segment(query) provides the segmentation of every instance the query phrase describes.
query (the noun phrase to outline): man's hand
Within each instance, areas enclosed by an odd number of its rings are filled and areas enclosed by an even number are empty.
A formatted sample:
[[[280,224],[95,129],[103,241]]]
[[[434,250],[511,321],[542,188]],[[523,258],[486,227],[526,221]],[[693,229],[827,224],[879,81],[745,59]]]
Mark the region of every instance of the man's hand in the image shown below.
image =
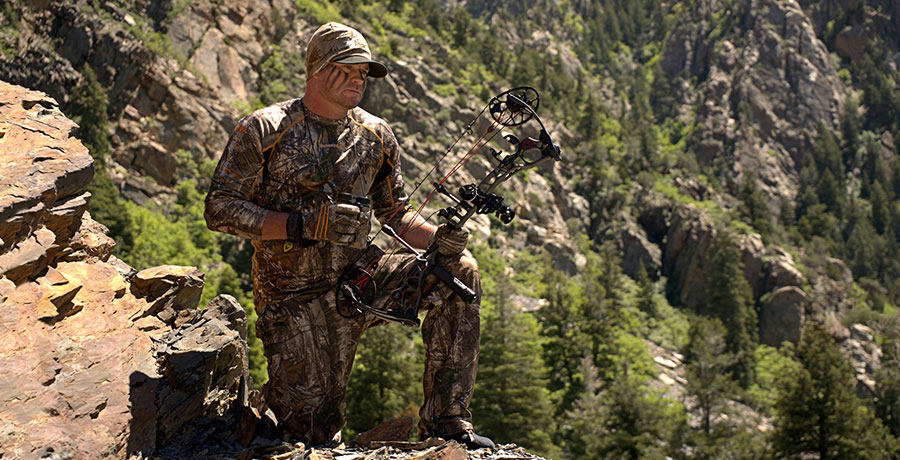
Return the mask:
[[[352,204],[338,203],[326,203],[313,210],[303,214],[292,213],[288,220],[287,226],[288,236],[306,240],[327,241],[341,245],[351,245],[355,246],[364,245],[368,230],[369,223],[368,214],[363,212],[358,206]]]
[[[468,241],[469,233],[465,228],[459,229],[455,229],[445,224],[440,225],[434,235],[433,241],[437,244],[439,254],[446,257],[459,257],[465,249]]]

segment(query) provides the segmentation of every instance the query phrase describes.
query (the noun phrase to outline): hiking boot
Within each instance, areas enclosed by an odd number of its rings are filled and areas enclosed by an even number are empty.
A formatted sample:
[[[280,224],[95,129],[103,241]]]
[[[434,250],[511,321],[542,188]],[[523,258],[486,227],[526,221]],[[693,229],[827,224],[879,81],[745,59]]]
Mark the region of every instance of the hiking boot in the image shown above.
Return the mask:
[[[494,442],[489,438],[475,434],[472,430],[468,430],[463,432],[452,435],[440,436],[446,439],[456,441],[464,444],[468,447],[466,448],[475,450],[483,448],[488,448],[492,450],[496,449]]]

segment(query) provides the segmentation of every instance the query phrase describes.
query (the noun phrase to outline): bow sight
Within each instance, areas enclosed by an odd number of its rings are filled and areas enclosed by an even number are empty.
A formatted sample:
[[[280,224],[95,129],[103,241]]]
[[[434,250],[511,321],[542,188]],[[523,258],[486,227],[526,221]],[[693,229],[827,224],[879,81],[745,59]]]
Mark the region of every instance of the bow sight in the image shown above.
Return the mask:
[[[438,214],[451,228],[460,229],[475,214],[493,214],[505,225],[515,218],[515,211],[504,203],[504,198],[494,192],[497,186],[519,172],[532,168],[549,159],[561,160],[560,149],[552,140],[536,111],[540,104],[540,96],[533,87],[518,87],[506,91],[492,98],[485,107],[467,127],[463,134],[470,132],[475,122],[487,109],[493,121],[488,129],[463,158],[440,182],[434,183],[435,191],[445,196],[455,204],[439,210]],[[468,302],[476,300],[476,293],[438,263],[437,244],[433,242],[424,252],[419,252],[405,241],[402,232],[398,235],[391,227],[383,226],[384,230],[415,255],[415,262],[406,274],[403,285],[391,292],[390,306],[386,311],[371,307],[375,292],[371,274],[383,252],[372,244],[358,261],[342,277],[337,291],[346,302],[338,301],[339,313],[351,318],[367,311],[381,318],[416,327],[419,325],[418,314],[427,278],[432,276],[450,287],[455,293]],[[472,183],[459,188],[456,197],[442,184],[469,158],[487,145],[503,128],[519,126],[533,119],[540,125],[539,136],[521,139],[509,133],[503,136],[513,149],[508,154],[488,146],[489,151],[497,164],[478,184]]]
[[[492,192],[497,186],[519,172],[536,166],[547,159],[560,160],[560,147],[554,143],[536,112],[540,102],[540,98],[536,90],[530,87],[519,87],[507,91],[491,99],[487,107],[495,123],[507,127],[520,125],[534,118],[539,123],[541,130],[537,139],[529,137],[522,140],[511,134],[503,136],[515,150],[507,155],[488,146],[489,151],[498,164],[478,185],[470,184],[459,188],[458,193],[459,197],[454,196],[442,183],[435,183],[435,190],[455,202],[453,206],[440,210],[439,215],[455,228],[461,228],[473,214],[494,214],[504,225],[509,223],[515,218],[515,211],[503,203],[504,198]]]

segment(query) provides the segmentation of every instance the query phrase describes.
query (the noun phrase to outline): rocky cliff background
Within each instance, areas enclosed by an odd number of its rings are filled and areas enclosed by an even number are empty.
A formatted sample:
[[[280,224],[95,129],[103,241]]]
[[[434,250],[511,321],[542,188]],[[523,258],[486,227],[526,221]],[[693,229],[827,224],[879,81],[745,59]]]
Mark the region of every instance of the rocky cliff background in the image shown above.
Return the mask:
[[[236,239],[206,234],[195,212],[211,170],[237,119],[255,108],[303,93],[305,42],[320,23],[337,19],[360,28],[391,71],[387,79],[371,82],[363,107],[390,122],[404,149],[404,173],[413,185],[492,95],[511,86],[530,84],[542,93],[541,115],[563,150],[563,161],[506,183],[504,192],[519,215],[511,227],[483,217],[473,223],[473,249],[493,285],[485,327],[492,326],[494,308],[508,331],[507,302],[535,317],[543,341],[534,349],[551,369],[545,387],[553,396],[546,413],[557,424],[538,451],[587,458],[591,444],[576,440],[579,410],[587,414],[592,396],[609,395],[625,361],[625,375],[642,373],[696,422],[699,405],[689,383],[692,314],[720,318],[727,330],[725,351],[737,357],[728,367],[745,390],[731,395],[730,410],[753,422],[749,432],[764,433],[779,424],[773,406],[778,382],[765,380],[777,353],[790,356],[806,330],[820,326],[838,343],[851,363],[854,391],[876,411],[892,411],[889,381],[900,370],[896,348],[900,266],[897,261],[900,179],[895,138],[900,132],[900,14],[894,1],[711,0],[669,3],[596,1],[440,2],[297,1],[221,2],[193,0],[74,1],[29,0],[4,3],[0,25],[0,79],[49,94],[83,129],[78,133],[96,159],[97,173],[89,186],[88,162],[71,174],[79,186],[49,195],[29,185],[10,195],[38,197],[48,223],[19,209],[35,209],[38,198],[16,206],[0,235],[4,256],[37,260],[5,269],[6,285],[39,284],[44,270],[14,267],[57,267],[66,250],[56,247],[62,227],[75,236],[84,207],[109,227],[119,249],[105,248],[139,270],[166,263],[198,266],[208,274],[201,306],[218,293],[232,294],[247,311],[253,341],[247,245]],[[350,424],[359,430],[407,410],[402,402]],[[372,338],[400,344],[403,354],[416,355],[414,340],[401,332]],[[605,324],[637,339],[604,349]],[[485,172],[490,160],[477,157],[459,180],[460,185]],[[258,385],[265,377],[260,353],[251,347],[248,363]],[[574,335],[592,336],[574,347],[561,338]],[[492,377],[483,352],[482,382]],[[189,243],[160,237],[182,233]],[[896,436],[897,424],[881,417]],[[98,136],[84,126],[103,126]],[[153,238],[136,230],[154,228]]]

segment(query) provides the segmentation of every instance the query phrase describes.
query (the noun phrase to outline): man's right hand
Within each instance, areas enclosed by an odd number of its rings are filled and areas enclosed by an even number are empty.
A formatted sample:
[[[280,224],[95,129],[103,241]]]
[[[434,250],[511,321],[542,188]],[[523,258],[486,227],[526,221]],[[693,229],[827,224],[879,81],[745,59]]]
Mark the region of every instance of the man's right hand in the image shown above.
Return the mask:
[[[300,239],[322,241],[327,241],[341,245],[358,245],[360,241],[364,244],[368,232],[369,216],[356,205],[343,203],[324,203],[323,205],[301,215],[294,214],[289,218],[288,229],[289,237],[296,235]],[[291,221],[299,217],[300,222],[295,223]],[[300,234],[290,235],[296,231]]]

